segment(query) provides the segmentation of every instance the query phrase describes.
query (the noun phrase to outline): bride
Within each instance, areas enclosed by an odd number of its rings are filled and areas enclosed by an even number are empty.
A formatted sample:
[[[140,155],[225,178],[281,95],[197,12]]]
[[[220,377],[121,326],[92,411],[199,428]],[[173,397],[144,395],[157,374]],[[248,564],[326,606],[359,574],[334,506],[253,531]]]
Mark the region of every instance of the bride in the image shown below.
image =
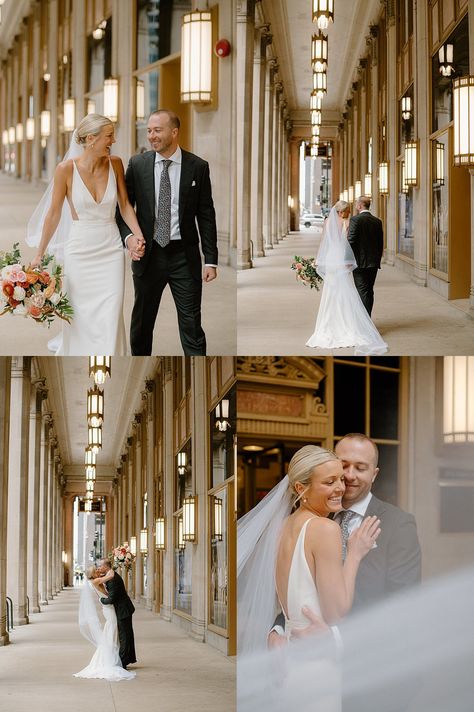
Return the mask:
[[[104,576],[99,576],[95,566],[91,566],[86,573],[86,582],[82,588],[79,611],[79,623],[81,634],[95,646],[96,650],[89,664],[82,670],[74,675],[75,677],[88,678],[101,678],[110,681],[130,680],[137,676],[135,672],[128,671],[122,667],[119,655],[119,645],[116,613],[114,606],[100,604],[105,623],[102,629],[97,612],[97,598],[108,594],[104,584],[115,575],[112,569]]]
[[[316,271],[324,279],[324,283],[314,332],[306,344],[307,346],[328,349],[347,347],[355,347],[354,355],[381,355],[387,351],[387,345],[381,337],[364,306],[355,285],[352,272],[357,266],[353,251],[347,239],[347,220],[351,209],[347,202],[340,200],[333,207],[323,229],[323,235],[318,255],[316,259]]]
[[[252,709],[258,694],[255,690],[266,678],[267,672],[258,668],[263,656],[254,656],[265,649],[267,637],[279,607],[285,615],[285,636],[289,642],[298,637],[298,631],[308,627],[308,619],[302,612],[303,607],[307,607],[329,625],[335,625],[349,612],[353,601],[355,581],[360,562],[375,544],[380,532],[380,521],[375,517],[369,517],[348,537],[345,558],[340,526],[327,517],[341,510],[345,488],[342,464],[335,454],[317,446],[309,445],[300,449],[291,459],[287,476],[252,510],[240,520],[238,527],[238,656],[244,663],[245,675],[239,675],[238,693],[243,710]],[[327,646],[319,673],[328,685],[328,679],[333,682],[324,700],[317,700],[323,710],[339,709],[340,701],[338,668],[334,655],[334,640],[323,643]],[[298,645],[290,645],[284,676],[289,697],[299,684],[293,650],[297,653]],[[284,707],[285,694],[278,683],[278,704]],[[249,683],[249,670],[255,684]],[[244,662],[250,656],[249,666]],[[300,505],[291,513],[295,504]]]
[[[46,251],[52,252],[60,262],[64,262],[64,290],[68,295],[75,313],[71,325],[63,327],[62,336],[53,340],[47,345],[58,355],[126,355],[125,329],[123,317],[124,267],[123,245],[115,219],[117,203],[121,214],[133,234],[126,240],[132,259],[139,259],[143,253],[144,240],[133,209],[128,199],[122,162],[119,156],[110,156],[110,149],[115,140],[113,123],[106,117],[96,114],[90,114],[82,120],[73,134],[69,150],[61,163],[57,166],[53,180],[29,221],[27,243],[39,249],[31,264],[33,268],[39,266]]]

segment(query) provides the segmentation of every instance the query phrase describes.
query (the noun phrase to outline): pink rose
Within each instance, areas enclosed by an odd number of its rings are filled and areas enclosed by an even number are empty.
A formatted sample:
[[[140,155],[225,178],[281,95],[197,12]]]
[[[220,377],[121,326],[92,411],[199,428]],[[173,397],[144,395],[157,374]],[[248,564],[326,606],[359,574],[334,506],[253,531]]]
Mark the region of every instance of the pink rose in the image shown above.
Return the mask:
[[[27,277],[25,272],[21,269],[17,272],[16,273],[16,281],[21,282],[25,282],[27,281]]]
[[[296,263],[296,269],[302,269],[303,265],[300,263]]]

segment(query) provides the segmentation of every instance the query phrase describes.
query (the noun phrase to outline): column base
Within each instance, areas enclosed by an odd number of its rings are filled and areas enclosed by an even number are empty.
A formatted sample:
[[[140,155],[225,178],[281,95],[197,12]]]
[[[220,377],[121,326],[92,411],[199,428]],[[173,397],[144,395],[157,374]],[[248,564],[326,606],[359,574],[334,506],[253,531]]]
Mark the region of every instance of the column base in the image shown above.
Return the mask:
[[[48,605],[48,600],[44,599],[42,600],[40,600],[40,606],[44,606]]]
[[[262,251],[258,251],[256,254],[256,257],[265,257],[265,253],[262,249]]]
[[[4,633],[6,634],[0,635],[0,647],[3,646],[10,644],[10,641],[9,636],[7,632]]]
[[[34,606],[30,609],[32,613],[40,613],[41,611],[39,604],[38,606]]]
[[[13,624],[14,622],[14,627],[16,626],[20,626],[29,624],[29,621],[28,616],[24,616],[16,619],[14,618]]]
[[[273,249],[273,244],[265,244],[265,250],[269,250]]]

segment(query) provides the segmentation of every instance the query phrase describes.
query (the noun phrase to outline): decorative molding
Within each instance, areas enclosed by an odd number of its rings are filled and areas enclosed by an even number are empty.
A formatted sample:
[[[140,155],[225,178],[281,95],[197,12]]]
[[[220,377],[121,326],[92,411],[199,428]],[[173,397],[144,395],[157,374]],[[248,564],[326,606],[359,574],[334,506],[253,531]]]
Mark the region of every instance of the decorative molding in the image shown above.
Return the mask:
[[[247,381],[258,382],[275,383],[289,387],[311,387],[317,389],[322,380],[327,377],[325,371],[315,362],[304,357],[253,356],[237,357],[237,382]]]

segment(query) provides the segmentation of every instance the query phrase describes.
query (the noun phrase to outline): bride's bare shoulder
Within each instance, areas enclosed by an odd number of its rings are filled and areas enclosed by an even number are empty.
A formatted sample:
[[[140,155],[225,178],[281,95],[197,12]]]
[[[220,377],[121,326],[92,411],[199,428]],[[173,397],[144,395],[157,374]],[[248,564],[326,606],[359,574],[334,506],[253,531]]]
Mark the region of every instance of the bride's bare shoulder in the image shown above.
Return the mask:
[[[68,159],[60,162],[57,166],[55,172],[57,176],[62,176],[67,177],[72,172],[73,168],[73,159]]]
[[[336,537],[340,538],[340,527],[335,521],[326,517],[317,516],[313,518],[308,526],[308,535],[310,539],[320,543],[324,541],[332,540]]]

